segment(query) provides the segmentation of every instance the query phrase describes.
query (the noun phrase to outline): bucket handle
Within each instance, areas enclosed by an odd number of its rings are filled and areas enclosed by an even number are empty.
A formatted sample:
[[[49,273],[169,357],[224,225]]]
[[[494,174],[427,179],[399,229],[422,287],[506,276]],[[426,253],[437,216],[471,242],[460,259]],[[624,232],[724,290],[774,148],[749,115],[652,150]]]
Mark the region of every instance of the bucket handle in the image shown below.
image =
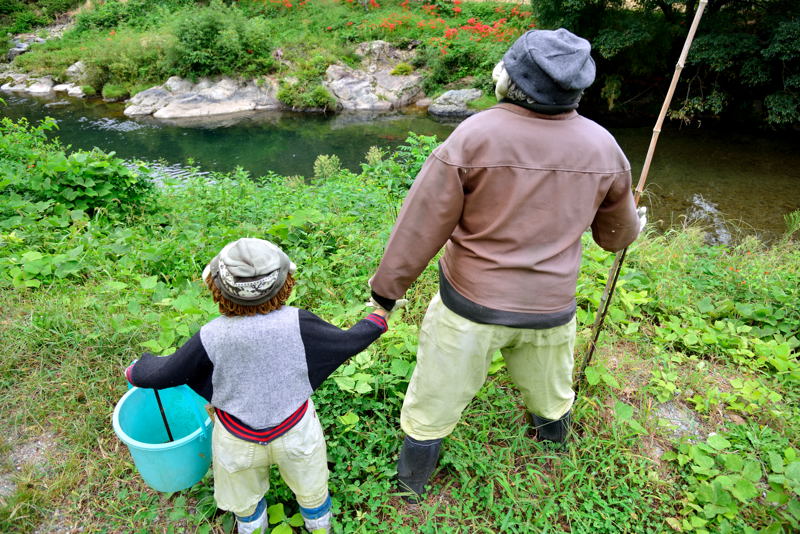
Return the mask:
[[[205,438],[209,438],[209,432],[205,425],[205,421],[206,417],[204,417],[205,414],[201,413],[200,409],[196,401],[192,397],[189,392],[190,388],[186,385],[180,387],[186,399],[189,402],[193,409],[192,410],[202,432]]]

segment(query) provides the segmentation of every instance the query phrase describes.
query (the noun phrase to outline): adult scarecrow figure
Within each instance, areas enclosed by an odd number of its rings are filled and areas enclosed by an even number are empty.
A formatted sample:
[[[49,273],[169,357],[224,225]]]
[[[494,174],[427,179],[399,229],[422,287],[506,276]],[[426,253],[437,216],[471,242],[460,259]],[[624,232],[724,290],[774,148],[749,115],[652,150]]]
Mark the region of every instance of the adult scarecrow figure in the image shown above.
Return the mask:
[[[419,498],[437,463],[442,439],[452,432],[462,412],[485,381],[494,351],[501,350],[511,377],[520,390],[539,440],[562,442],[567,438],[574,395],[572,387],[576,283],[581,256],[581,235],[590,227],[595,241],[607,251],[621,250],[636,239],[644,222],[634,206],[629,163],[609,131],[575,112],[584,89],[592,83],[596,73],[589,42],[564,29],[528,31],[511,46],[493,72],[499,104],[464,121],[427,159],[406,198],[371,286],[373,303],[390,311],[444,244],[445,250],[439,263],[440,289],[430,302],[420,331],[416,365],[401,411],[401,426],[406,434],[398,462],[398,480],[413,502]]]

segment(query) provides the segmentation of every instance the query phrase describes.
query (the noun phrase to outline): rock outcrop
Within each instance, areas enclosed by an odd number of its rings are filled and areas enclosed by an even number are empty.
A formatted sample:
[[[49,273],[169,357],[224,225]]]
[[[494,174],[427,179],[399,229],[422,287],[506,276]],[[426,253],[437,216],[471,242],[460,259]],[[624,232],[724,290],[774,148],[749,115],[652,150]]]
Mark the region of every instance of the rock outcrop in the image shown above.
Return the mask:
[[[398,75],[391,74],[399,64],[413,60],[414,51],[398,49],[384,41],[374,41],[359,44],[355,53],[362,58],[361,68],[357,69],[337,64],[329,66],[326,72],[325,86],[337,101],[340,108],[349,111],[386,111],[403,107],[413,102],[421,93],[420,85],[423,77],[417,73]]]
[[[453,90],[447,91],[434,100],[432,104],[428,107],[428,112],[434,116],[445,117],[464,117],[476,113],[476,110],[472,110],[468,108],[468,103],[481,97],[483,92],[479,89],[469,89]]]
[[[274,80],[267,78],[245,81],[223,78],[215,80],[204,78],[195,83],[178,77],[171,77],[163,85],[150,88],[137,94],[130,99],[124,112],[128,117],[151,115],[156,118],[169,119],[192,118],[219,115],[226,115],[250,111],[283,109],[284,107],[276,98],[277,84]]]

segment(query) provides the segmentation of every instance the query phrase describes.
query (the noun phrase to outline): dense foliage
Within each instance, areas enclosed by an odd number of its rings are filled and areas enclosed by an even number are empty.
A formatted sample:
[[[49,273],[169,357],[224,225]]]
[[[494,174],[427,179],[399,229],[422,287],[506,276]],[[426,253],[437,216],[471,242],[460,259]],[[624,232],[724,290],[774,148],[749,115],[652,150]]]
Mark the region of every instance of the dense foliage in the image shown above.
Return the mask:
[[[17,59],[14,65],[34,73],[51,74],[62,80],[67,67],[79,59],[88,66],[87,84],[100,93],[106,84],[124,87],[132,94],[149,85],[160,83],[173,74],[191,78],[210,75],[275,76],[281,84],[279,98],[289,106],[307,108],[330,108],[332,98],[321,84],[327,65],[338,62],[354,65],[359,61],[354,54],[356,44],[378,38],[419,52],[413,66],[406,63],[400,70],[407,74],[416,68],[426,73],[424,87],[430,94],[466,77],[474,77],[475,85],[491,90],[491,70],[511,41],[533,24],[531,12],[506,4],[435,0],[428,3],[393,0],[365,3],[352,0],[245,0],[225,3],[220,0],[202,4],[188,0],[110,0],[78,13],[75,28],[59,40],[49,41]]]
[[[751,239],[732,247],[704,245],[701,232],[692,229],[640,239],[631,250],[588,383],[574,410],[576,429],[571,446],[559,452],[536,444],[527,434],[524,412],[498,356],[487,382],[446,444],[430,498],[416,508],[393,496],[392,477],[401,434],[396,421],[414,361],[418,325],[437,282],[432,263],[409,293],[410,307],[392,317],[389,333],[346,364],[314,394],[328,442],[337,532],[638,532],[796,532],[800,526],[800,369],[797,332],[800,327],[800,246],[788,237],[770,249]],[[233,528],[231,514],[216,514],[209,477],[188,491],[160,496],[142,484],[128,455],[111,430],[108,414],[125,389],[122,370],[140,351],[171,352],[218,312],[198,279],[204,265],[224,243],[242,236],[264,237],[279,243],[300,267],[292,301],[345,328],[363,316],[368,283],[407,187],[437,141],[414,135],[394,154],[371,149],[359,174],[342,170],[336,156],[320,157],[309,180],[269,175],[254,179],[243,172],[164,183],[142,196],[116,175],[98,176],[97,161],[119,170],[117,159],[98,152],[53,175],[49,194],[23,184],[40,181],[42,165],[76,155],[43,137],[40,126],[4,122],[0,138],[0,310],[0,398],[7,430],[0,437],[0,476],[12,482],[13,493],[0,497],[0,531],[76,530],[121,532],[183,531],[223,533]],[[585,339],[612,257],[587,240],[578,292],[580,338]],[[141,208],[116,212],[118,202],[83,207],[62,193],[82,176],[106,184]],[[286,533],[297,507],[288,488],[275,477],[269,496],[278,529]],[[697,437],[690,441],[673,434],[661,411],[664,406],[683,407],[697,419]],[[35,440],[43,456],[7,475],[14,452]]]
[[[687,122],[722,116],[748,121],[765,122],[774,126],[797,124],[800,120],[800,3],[793,0],[709,0],[677,92],[671,116]],[[626,2],[615,0],[533,0],[531,4],[543,27],[565,27],[589,39],[598,53],[600,78],[588,98],[607,100],[608,107],[623,112],[633,112],[643,105],[652,111],[659,105],[698,4],[698,0],[637,0]]]
[[[21,33],[30,31],[39,26],[51,23],[64,13],[82,3],[84,0],[0,0],[0,35]]]

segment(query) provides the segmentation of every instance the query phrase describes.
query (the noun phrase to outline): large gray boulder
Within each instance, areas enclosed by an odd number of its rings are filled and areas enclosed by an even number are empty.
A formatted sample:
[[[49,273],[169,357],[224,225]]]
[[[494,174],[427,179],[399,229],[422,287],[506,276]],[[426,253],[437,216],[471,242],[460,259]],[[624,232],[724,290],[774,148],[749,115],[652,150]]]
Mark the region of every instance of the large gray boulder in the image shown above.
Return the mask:
[[[81,61],[77,61],[66,69],[65,73],[68,80],[77,84],[83,81],[86,74],[86,68],[85,64]]]
[[[449,90],[444,93],[434,100],[432,104],[428,107],[428,112],[434,116],[445,117],[464,117],[476,113],[476,110],[472,110],[468,108],[468,103],[481,97],[483,92],[479,89],[474,89]]]
[[[12,72],[5,72],[0,76],[7,81],[0,86],[0,90],[12,92],[27,92],[29,76],[25,74]]]
[[[203,78],[196,83],[177,77],[172,77],[163,84],[140,92],[130,99],[124,113],[128,116],[140,116],[149,115],[161,119],[179,119],[227,115],[257,110],[280,109],[284,106],[276,99],[277,85],[275,81],[267,78],[245,81],[228,78],[214,79]]]
[[[330,65],[326,72],[325,86],[337,100],[339,107],[345,110],[370,111],[386,111],[406,106],[417,98],[421,92],[420,86],[422,79],[421,75],[413,72],[406,75],[393,75],[392,72],[398,64],[413,60],[414,51],[395,48],[385,41],[373,41],[359,44],[355,53],[362,58],[361,69],[355,69],[342,65]]]
[[[52,78],[48,76],[36,79],[27,87],[27,92],[34,95],[42,95],[51,93],[55,84]]]

